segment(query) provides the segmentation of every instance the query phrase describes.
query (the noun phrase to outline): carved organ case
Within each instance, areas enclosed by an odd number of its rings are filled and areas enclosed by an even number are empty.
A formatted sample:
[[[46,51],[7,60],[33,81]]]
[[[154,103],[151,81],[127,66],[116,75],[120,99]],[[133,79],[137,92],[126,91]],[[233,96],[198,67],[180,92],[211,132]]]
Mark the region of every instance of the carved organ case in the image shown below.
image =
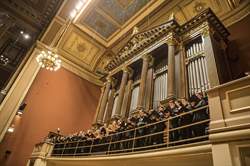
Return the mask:
[[[109,73],[107,77],[107,83],[110,79],[117,80],[116,91],[105,83],[106,87],[102,93],[100,102],[103,107],[98,107],[97,113],[100,115],[104,114],[114,118],[127,117],[133,112],[141,108],[147,111],[152,108],[156,108],[160,103],[164,103],[172,98],[188,98],[193,94],[199,92],[203,92],[222,83],[229,81],[231,79],[230,72],[228,65],[226,52],[229,33],[227,30],[210,9],[207,9],[183,25],[178,25],[173,16],[165,23],[140,33],[134,34],[128,42],[108,64],[104,69]],[[106,118],[100,117],[101,120],[96,120],[101,123]],[[104,113],[109,111],[113,109],[112,113]],[[116,94],[112,98],[110,94]],[[106,102],[108,106],[103,103]]]

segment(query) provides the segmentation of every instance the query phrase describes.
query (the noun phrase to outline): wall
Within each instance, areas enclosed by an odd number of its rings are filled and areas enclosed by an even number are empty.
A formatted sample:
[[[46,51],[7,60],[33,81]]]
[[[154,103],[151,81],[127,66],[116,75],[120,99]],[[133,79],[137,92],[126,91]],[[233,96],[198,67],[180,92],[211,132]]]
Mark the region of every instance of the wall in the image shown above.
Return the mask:
[[[229,38],[233,45],[232,49],[228,51],[232,54],[232,59],[231,64],[232,70],[234,77],[235,78],[239,77],[240,73],[247,72],[245,71],[250,71],[250,35],[249,31],[250,23],[250,15],[249,15],[243,19],[235,24],[231,25],[233,26],[228,27],[228,29],[231,34]]]
[[[63,134],[67,134],[90,128],[94,116],[100,93],[100,88],[68,71],[62,68],[56,72],[51,72],[44,70],[40,70],[26,96],[24,100],[27,105],[21,118],[17,114],[13,122],[15,126],[15,130],[14,133],[7,133],[3,141],[0,145],[0,166],[21,166],[25,165],[32,152],[34,145],[42,140],[47,135],[48,131],[54,131],[58,128],[60,128]],[[6,150],[10,150],[12,152],[7,158],[5,155]]]

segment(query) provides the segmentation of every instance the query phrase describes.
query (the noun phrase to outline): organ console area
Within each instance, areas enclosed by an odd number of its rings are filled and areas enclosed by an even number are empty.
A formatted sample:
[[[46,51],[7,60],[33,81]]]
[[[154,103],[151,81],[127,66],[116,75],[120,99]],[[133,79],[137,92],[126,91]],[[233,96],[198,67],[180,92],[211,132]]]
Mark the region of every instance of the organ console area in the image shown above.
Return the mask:
[[[95,119],[95,124],[102,124],[116,118],[124,118],[128,117],[139,109],[149,110],[167,102],[170,99],[177,99],[188,98],[192,95],[198,92],[206,93],[209,89],[231,80],[230,70],[228,66],[227,57],[228,39],[229,33],[212,11],[207,9],[189,21],[182,25],[178,24],[173,14],[165,23],[142,32],[134,33],[128,42],[108,64],[105,68],[108,74],[106,77],[97,109],[97,113]]]

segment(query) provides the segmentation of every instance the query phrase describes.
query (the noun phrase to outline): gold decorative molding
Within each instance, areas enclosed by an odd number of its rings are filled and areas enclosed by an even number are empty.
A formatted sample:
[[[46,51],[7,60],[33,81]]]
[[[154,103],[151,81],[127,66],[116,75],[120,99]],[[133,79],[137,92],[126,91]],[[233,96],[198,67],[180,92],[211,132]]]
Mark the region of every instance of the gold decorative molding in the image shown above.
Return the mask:
[[[203,27],[202,34],[201,32],[202,37],[208,37],[210,34],[210,28],[209,27],[205,27],[204,29]]]
[[[178,45],[178,42],[176,38],[171,35],[171,36],[166,39],[166,44],[173,46]]]
[[[124,66],[122,70],[124,71],[122,72],[127,72],[129,75],[129,77],[133,77],[132,76],[134,72],[132,68],[128,66]]]

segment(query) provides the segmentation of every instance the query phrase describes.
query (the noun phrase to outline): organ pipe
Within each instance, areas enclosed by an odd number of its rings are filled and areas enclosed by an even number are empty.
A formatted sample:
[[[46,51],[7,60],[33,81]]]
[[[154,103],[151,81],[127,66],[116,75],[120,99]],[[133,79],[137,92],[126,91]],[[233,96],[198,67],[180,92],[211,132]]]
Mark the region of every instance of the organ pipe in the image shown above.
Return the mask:
[[[197,82],[197,91],[198,93],[201,89],[201,84],[200,80],[201,82],[199,71],[200,73],[198,66],[198,59],[197,59],[194,61],[195,65],[196,74]]]
[[[188,80],[189,88],[189,92],[191,96],[194,93],[206,90],[209,88],[209,84],[208,79],[206,59],[201,55],[199,54],[203,53],[203,43],[199,42],[197,43],[193,43],[186,51],[186,57],[189,58],[189,62],[187,66]]]

